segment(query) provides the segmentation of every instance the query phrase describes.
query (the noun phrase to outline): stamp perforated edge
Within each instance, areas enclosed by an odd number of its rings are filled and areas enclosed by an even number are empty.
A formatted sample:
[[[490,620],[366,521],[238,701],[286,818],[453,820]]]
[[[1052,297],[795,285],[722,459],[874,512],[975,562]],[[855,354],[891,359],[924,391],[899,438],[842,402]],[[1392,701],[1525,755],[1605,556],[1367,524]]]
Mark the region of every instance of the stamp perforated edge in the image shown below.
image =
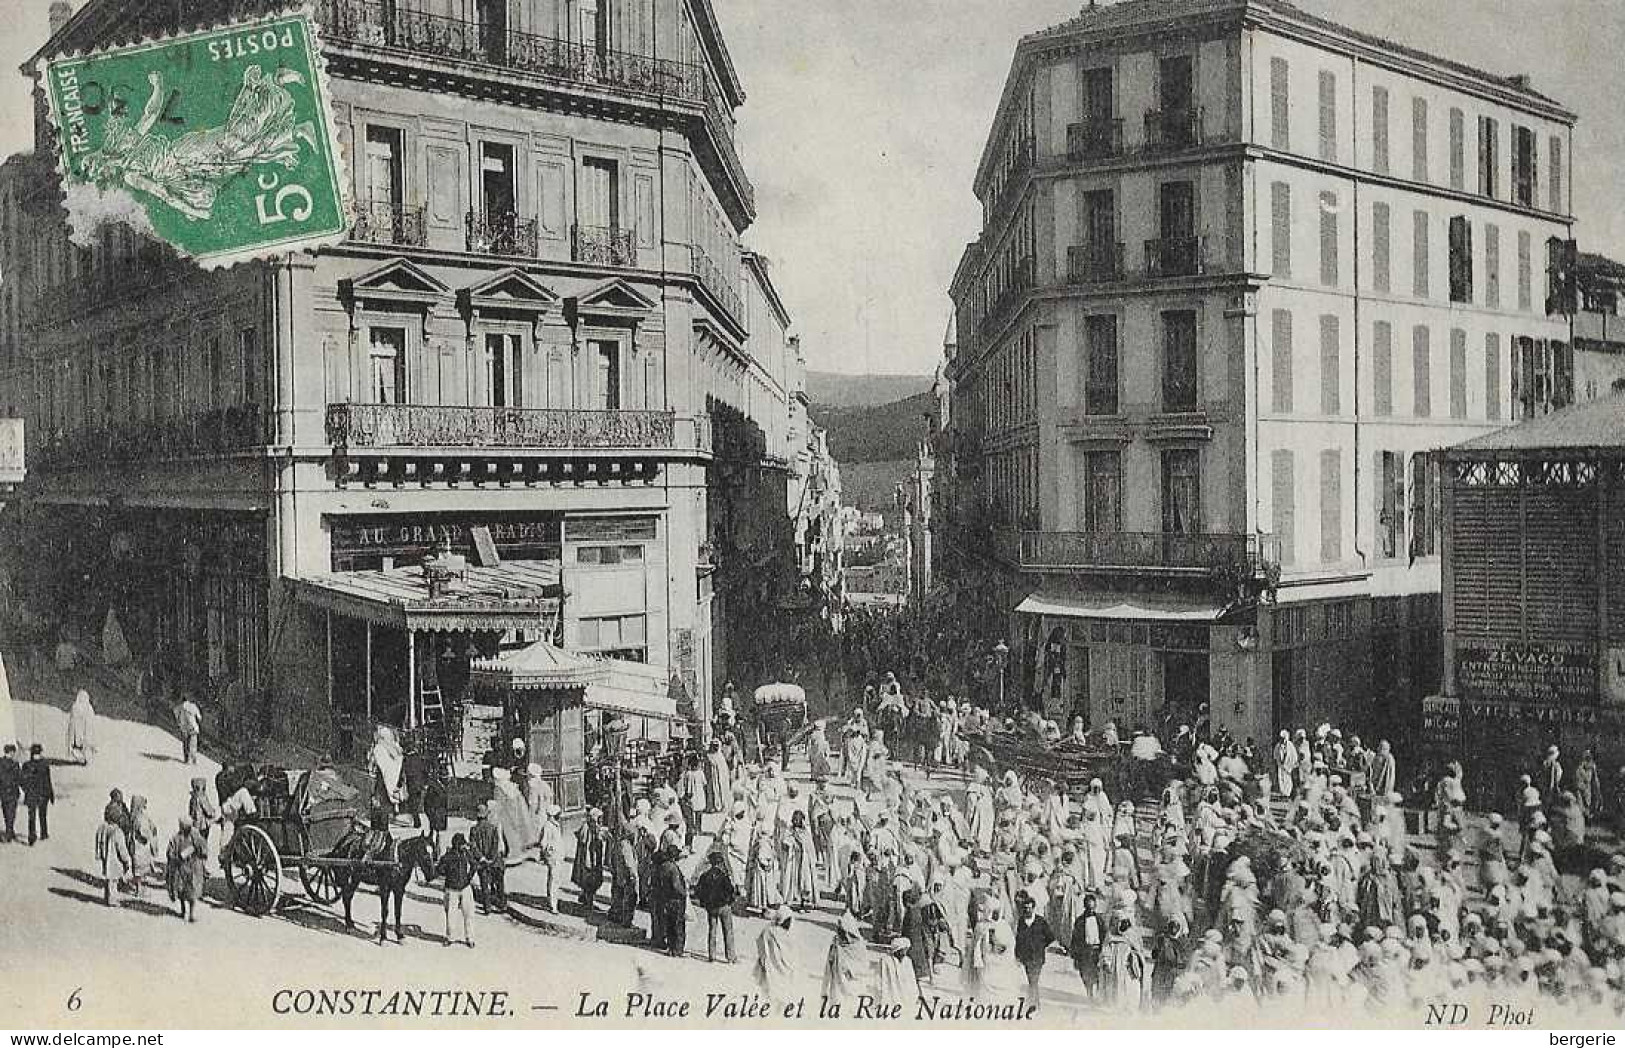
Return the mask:
[[[171,36],[121,37],[117,42],[85,51],[68,51],[40,59],[33,69],[34,86],[43,96],[52,138],[53,164],[71,232],[80,232],[74,210],[66,201],[69,179],[62,140],[62,126],[49,81],[51,68],[64,63],[79,62],[182,40],[227,32],[245,31],[290,18],[301,18],[305,24],[318,104],[325,117],[323,133],[338,194],[338,211],[343,223],[339,229],[300,235],[270,244],[203,254],[190,254],[156,234],[147,222],[141,232],[160,241],[204,271],[230,268],[242,262],[275,261],[294,253],[310,252],[345,241],[355,218],[349,174],[350,160],[339,135],[319,19],[311,3],[299,3],[253,18],[193,26]],[[94,235],[95,229],[83,230],[84,236]]]

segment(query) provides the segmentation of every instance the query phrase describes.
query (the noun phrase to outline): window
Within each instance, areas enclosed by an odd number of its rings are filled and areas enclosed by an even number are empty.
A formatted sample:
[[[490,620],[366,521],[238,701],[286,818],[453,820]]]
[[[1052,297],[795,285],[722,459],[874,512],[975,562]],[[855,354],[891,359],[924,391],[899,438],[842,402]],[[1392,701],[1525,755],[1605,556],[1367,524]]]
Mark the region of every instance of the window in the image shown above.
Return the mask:
[[[1291,186],[1284,182],[1273,182],[1271,186],[1271,220],[1272,274],[1278,278],[1291,278]]]
[[[1449,300],[1454,303],[1472,303],[1473,297],[1472,228],[1466,216],[1453,216],[1448,223],[1448,260]]]
[[[155,418],[167,418],[171,412],[171,405],[179,395],[179,391],[169,383],[169,367],[167,351],[164,345],[160,343],[152,350],[153,414]]]
[[[1485,306],[1497,310],[1501,305],[1500,292],[1500,242],[1498,226],[1487,223],[1485,227]]]
[[[636,662],[647,662],[648,654],[646,616],[642,614],[585,618],[578,621],[578,646],[580,650],[606,657]]]
[[[1291,311],[1278,309],[1272,312],[1272,411],[1277,414],[1290,414],[1293,410],[1293,332]]]
[[[1091,68],[1082,73],[1082,113],[1085,121],[1097,128],[1099,134],[1115,117],[1115,99],[1113,70],[1109,68]]]
[[[1374,173],[1387,174],[1390,166],[1389,145],[1389,95],[1386,88],[1375,86],[1373,90],[1371,115],[1373,139],[1372,160]]]
[[[1189,113],[1193,105],[1194,91],[1193,58],[1189,55],[1161,57],[1159,64],[1159,101],[1161,109],[1165,115]]]
[[[404,192],[402,131],[397,128],[369,125],[366,130],[365,163],[367,199],[371,205],[392,212],[402,204]]]
[[[584,565],[615,566],[625,566],[643,564],[644,552],[642,545],[602,545],[600,546],[582,546],[577,548],[576,563]]]
[[[1378,320],[1374,325],[1373,342],[1373,375],[1374,413],[1381,418],[1393,415],[1393,381],[1392,372],[1393,334],[1391,322]]]
[[[1319,221],[1320,253],[1320,279],[1323,286],[1334,287],[1339,283],[1339,232],[1338,213],[1340,206],[1338,195],[1331,192],[1322,192],[1320,196]]]
[[[1373,202],[1372,211],[1373,290],[1382,293],[1391,292],[1391,275],[1390,271],[1391,249],[1390,208],[1388,204],[1380,202]]]
[[[1416,453],[1411,456],[1411,506],[1412,528],[1410,556],[1414,558],[1436,555],[1439,550],[1440,522],[1441,511],[1439,463],[1437,457],[1424,453]]]
[[[1430,329],[1425,325],[1418,325],[1413,328],[1413,415],[1417,417],[1429,417],[1431,413],[1431,360]]]
[[[621,406],[621,387],[620,344],[613,340],[593,339],[588,342],[592,373],[592,394],[590,406],[597,410],[619,410]]]
[[[1521,312],[1529,312],[1532,308],[1532,292],[1531,288],[1532,274],[1532,239],[1529,231],[1518,231],[1518,288],[1517,309]]]
[[[1488,117],[1480,117],[1478,121],[1479,139],[1478,172],[1479,194],[1493,199],[1498,193],[1498,160],[1499,138],[1497,121]]]
[[[1271,147],[1283,151],[1290,151],[1289,88],[1289,66],[1287,60],[1281,57],[1271,57],[1270,64],[1271,121]]]
[[[1553,135],[1549,140],[1549,164],[1550,168],[1549,189],[1550,196],[1549,211],[1558,214],[1565,214],[1567,210],[1564,194],[1563,140]]]
[[[1087,272],[1079,275],[1088,280],[1113,280],[1121,278],[1121,265],[1116,238],[1115,193],[1110,189],[1087,192],[1083,197],[1084,219],[1084,264]]]
[[[1171,413],[1196,411],[1197,406],[1197,373],[1196,316],[1193,311],[1175,311],[1162,313],[1164,337],[1162,380],[1163,411]]]
[[[1341,376],[1340,353],[1340,318],[1333,313],[1320,316],[1320,327],[1321,413],[1326,416],[1340,415],[1340,388]]]
[[[581,225],[594,228],[620,229],[618,164],[613,160],[587,158],[582,161],[582,182],[578,207]]]
[[[1527,207],[1535,206],[1538,177],[1536,149],[1536,135],[1531,129],[1514,125],[1512,137],[1512,178],[1514,202]]]
[[[1334,564],[1342,561],[1342,452],[1334,448],[1323,450],[1320,455],[1320,561],[1326,564]]]
[[[1337,112],[1336,108],[1337,92],[1336,76],[1333,72],[1324,70],[1319,73],[1318,91],[1319,113],[1319,156],[1323,160],[1336,162],[1337,157]]]
[[[408,394],[406,378],[406,329],[394,327],[371,327],[370,332],[371,402],[377,404],[406,404]]]
[[[1428,148],[1428,104],[1424,98],[1414,97],[1413,102],[1412,121],[1413,125],[1412,160],[1412,177],[1414,181],[1425,182],[1429,180]]]
[[[217,408],[225,406],[225,362],[220,339],[212,336],[207,343],[207,358],[209,389],[209,402],[211,407]]]
[[[521,335],[514,333],[486,333],[485,338],[488,404],[494,407],[523,407],[523,340]]]
[[[1485,339],[1485,418],[1495,422],[1502,418],[1501,401],[1500,347],[1498,335],[1494,333],[1487,333]]]
[[[1091,451],[1086,454],[1085,530],[1092,533],[1118,532],[1121,528],[1120,479],[1120,453],[1115,451]]]
[[[1179,449],[1162,452],[1162,529],[1165,534],[1182,535],[1201,534],[1200,499],[1200,452],[1194,449]]]
[[[1463,111],[1452,107],[1449,111],[1449,184],[1452,189],[1465,190],[1465,117]]]
[[[1091,315],[1085,321],[1087,364],[1085,391],[1085,413],[1091,415],[1114,415],[1118,413],[1118,365],[1117,318],[1113,315]]]
[[[1376,520],[1378,544],[1377,557],[1391,560],[1400,557],[1405,532],[1404,471],[1402,454],[1388,451],[1377,451],[1376,456],[1375,476]]]
[[[1513,341],[1512,364],[1512,390],[1515,419],[1525,419],[1543,415],[1572,402],[1573,386],[1573,357],[1571,348],[1563,343],[1517,336]]]
[[[1293,451],[1286,449],[1279,449],[1271,452],[1272,529],[1278,543],[1280,563],[1283,567],[1296,563],[1295,546],[1295,461]]]
[[[1449,367],[1450,417],[1454,419],[1465,419],[1467,415],[1467,390],[1466,381],[1467,357],[1466,332],[1462,329],[1452,329],[1451,334]]]
[[[241,404],[261,404],[259,347],[256,327],[250,326],[242,329],[238,337],[239,363],[241,379]],[[155,367],[153,378],[155,386],[160,380],[161,370]]]
[[[1426,211],[1418,210],[1413,212],[1413,294],[1422,299],[1429,295],[1430,289],[1429,254],[1430,249],[1428,215]]]
[[[484,216],[490,225],[497,227],[511,221],[516,212],[516,202],[514,149],[511,145],[487,142],[481,144],[481,198]]]

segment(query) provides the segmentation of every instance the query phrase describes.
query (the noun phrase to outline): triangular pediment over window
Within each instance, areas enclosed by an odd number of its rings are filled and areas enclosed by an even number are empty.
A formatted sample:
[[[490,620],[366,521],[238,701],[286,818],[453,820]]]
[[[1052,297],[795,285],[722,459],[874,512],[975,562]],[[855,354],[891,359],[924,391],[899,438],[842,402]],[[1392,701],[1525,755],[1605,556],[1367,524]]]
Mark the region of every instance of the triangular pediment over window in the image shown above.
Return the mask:
[[[459,305],[465,309],[489,309],[516,312],[541,313],[556,307],[559,301],[558,295],[524,271],[510,267],[458,292]]]
[[[449,297],[451,293],[450,287],[419,266],[408,260],[399,259],[358,277],[341,280],[339,286],[341,295],[349,298],[424,304],[431,304]]]
[[[578,312],[583,315],[598,317],[617,317],[637,321],[651,313],[657,308],[657,302],[623,279],[614,278],[593,286],[578,296]]]

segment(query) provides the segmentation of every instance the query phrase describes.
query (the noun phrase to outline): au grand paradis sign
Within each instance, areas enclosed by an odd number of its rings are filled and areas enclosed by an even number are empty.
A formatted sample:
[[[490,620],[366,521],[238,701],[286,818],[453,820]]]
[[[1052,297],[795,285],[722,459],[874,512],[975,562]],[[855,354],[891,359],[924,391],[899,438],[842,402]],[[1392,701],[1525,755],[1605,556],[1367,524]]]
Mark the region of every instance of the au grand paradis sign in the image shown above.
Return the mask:
[[[1462,644],[1456,650],[1456,681],[1458,694],[1466,701],[1477,700],[1485,703],[1594,704],[1597,698],[1597,650],[1594,645],[1579,643]]]

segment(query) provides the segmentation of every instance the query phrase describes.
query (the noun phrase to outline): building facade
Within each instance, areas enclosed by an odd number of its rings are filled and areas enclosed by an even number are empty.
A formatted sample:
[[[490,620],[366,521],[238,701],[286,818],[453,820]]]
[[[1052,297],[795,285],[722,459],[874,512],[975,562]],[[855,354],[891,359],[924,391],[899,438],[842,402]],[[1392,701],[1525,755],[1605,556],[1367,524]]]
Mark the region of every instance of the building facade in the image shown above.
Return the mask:
[[[896,496],[901,511],[906,565],[905,591],[909,602],[920,603],[932,591],[934,554],[932,540],[935,462],[929,439],[917,443],[914,462],[909,472],[898,486]]]
[[[1439,481],[1425,454],[1573,398],[1569,327],[1548,266],[1570,243],[1573,115],[1517,77],[1499,77],[1330,23],[1277,0],[1127,0],[1022,39],[974,180],[985,223],[953,277],[957,343],[950,362],[957,529],[990,536],[1004,566],[1022,687],[1054,714],[1157,725],[1208,716],[1238,737],[1262,738],[1276,725],[1378,719],[1389,703],[1411,709],[1437,667]]]
[[[68,242],[42,115],[36,153],[0,169],[0,234],[7,278],[0,306],[0,383],[29,424],[28,536],[34,600],[80,629],[116,610],[140,662],[161,662],[243,724],[337,747],[378,719],[411,725],[455,698],[471,662],[514,637],[550,637],[573,651],[666,667],[675,707],[702,725],[721,678],[714,556],[754,514],[761,473],[778,471],[776,513],[783,519],[787,315],[767,274],[739,244],[754,215],[753,189],[733,144],[734,112],[745,97],[708,0],[444,0],[416,6],[325,0],[314,5],[356,212],[347,241],[321,253],[205,273],[120,226],[106,226],[88,248]],[[251,0],[175,6],[94,0],[56,30],[43,55],[254,14],[270,5]],[[437,593],[419,565],[443,544],[497,575]],[[556,748],[577,765],[597,725],[563,724]]]

